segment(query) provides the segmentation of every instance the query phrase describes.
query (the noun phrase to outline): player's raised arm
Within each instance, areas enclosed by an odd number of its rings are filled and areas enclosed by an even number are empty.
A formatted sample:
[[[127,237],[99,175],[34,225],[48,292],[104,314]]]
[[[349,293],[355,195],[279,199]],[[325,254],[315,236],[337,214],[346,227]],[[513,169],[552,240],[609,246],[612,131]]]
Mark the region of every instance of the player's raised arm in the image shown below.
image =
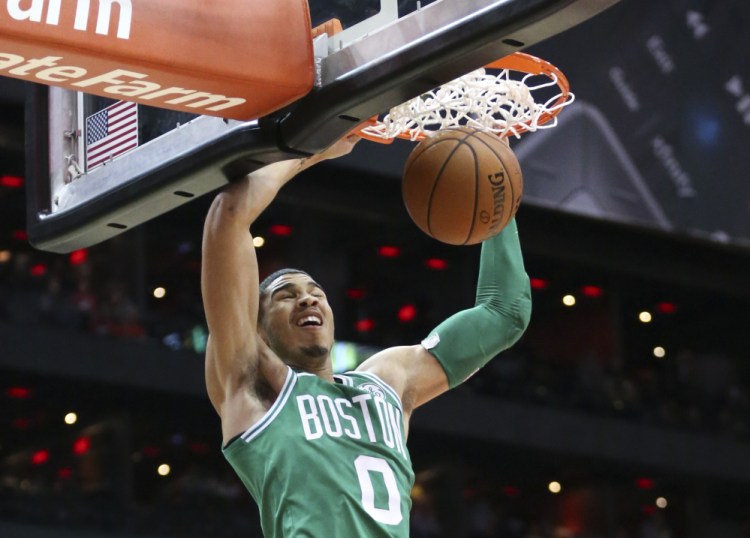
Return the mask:
[[[451,316],[432,331],[423,341],[421,345],[392,348],[375,355],[360,366],[384,377],[401,394],[407,412],[464,381],[499,353],[513,345],[521,337],[529,322],[531,310],[530,285],[524,267],[516,223],[513,219],[502,232],[483,242],[480,260],[475,306]]]
[[[495,236],[483,242],[480,260],[475,306],[451,316],[432,331],[422,344],[438,360],[445,371],[451,388],[460,384],[499,353],[515,344],[521,337],[529,323],[531,312],[531,296],[529,279],[525,271],[516,222],[512,220],[504,230]]]
[[[206,354],[206,384],[211,402],[220,414],[227,398],[238,390],[246,391],[263,371],[257,368],[259,357],[268,355],[264,347],[259,345],[257,330],[259,299],[259,283],[258,264],[249,228],[272,201],[282,186],[303,170],[322,160],[338,157],[352,150],[355,139],[344,139],[322,153],[306,158],[278,162],[265,167],[230,185],[217,195],[210,208],[204,225],[201,284],[205,313],[210,334]]]
[[[211,402],[220,414],[225,399],[233,384],[250,382],[258,356],[256,324],[258,315],[259,285],[258,265],[249,227],[271,202],[280,188],[302,168],[301,160],[277,162],[230,185],[217,195],[210,208],[205,222],[203,235],[201,284],[204,308],[210,334],[206,357],[206,384]]]

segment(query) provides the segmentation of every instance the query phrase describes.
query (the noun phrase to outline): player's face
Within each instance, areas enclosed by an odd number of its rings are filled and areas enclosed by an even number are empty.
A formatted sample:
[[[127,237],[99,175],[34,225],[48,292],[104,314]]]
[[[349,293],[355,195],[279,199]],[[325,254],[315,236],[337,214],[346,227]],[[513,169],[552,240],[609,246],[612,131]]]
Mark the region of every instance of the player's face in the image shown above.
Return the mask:
[[[297,273],[290,273],[281,276],[272,282],[264,294],[260,329],[271,347],[282,359],[294,362],[309,359],[318,359],[327,358],[334,341],[334,329],[333,314],[323,290],[309,275]]]

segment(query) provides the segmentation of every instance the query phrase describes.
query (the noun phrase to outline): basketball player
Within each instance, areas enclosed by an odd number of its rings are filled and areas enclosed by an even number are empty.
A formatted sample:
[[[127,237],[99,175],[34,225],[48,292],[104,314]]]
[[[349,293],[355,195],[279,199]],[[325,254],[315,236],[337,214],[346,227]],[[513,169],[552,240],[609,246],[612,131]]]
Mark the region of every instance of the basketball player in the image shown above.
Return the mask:
[[[409,529],[410,493],[414,477],[406,445],[410,415],[416,408],[466,379],[496,354],[515,343],[526,328],[530,313],[530,291],[514,221],[482,247],[476,306],[454,315],[438,326],[421,344],[390,348],[375,354],[352,373],[333,375],[330,354],[334,339],[334,317],[323,289],[308,273],[295,269],[280,270],[259,284],[258,266],[249,227],[272,201],[281,187],[298,173],[320,161],[349,153],[355,139],[344,139],[320,155],[272,164],[229,186],[215,198],[206,218],[203,243],[202,290],[210,335],[206,354],[205,373],[209,398],[221,418],[223,453],[259,505],[262,529],[266,537],[408,537]]]

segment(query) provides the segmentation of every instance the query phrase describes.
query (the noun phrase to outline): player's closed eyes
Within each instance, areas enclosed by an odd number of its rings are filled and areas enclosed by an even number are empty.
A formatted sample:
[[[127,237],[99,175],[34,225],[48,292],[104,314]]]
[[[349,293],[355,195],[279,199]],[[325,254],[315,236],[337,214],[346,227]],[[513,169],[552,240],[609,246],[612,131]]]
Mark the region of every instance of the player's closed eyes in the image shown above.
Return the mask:
[[[295,299],[299,296],[295,293],[284,293],[282,294],[277,294],[276,297],[279,300]],[[325,294],[321,293],[311,293],[310,295],[318,299],[324,299],[326,298]]]

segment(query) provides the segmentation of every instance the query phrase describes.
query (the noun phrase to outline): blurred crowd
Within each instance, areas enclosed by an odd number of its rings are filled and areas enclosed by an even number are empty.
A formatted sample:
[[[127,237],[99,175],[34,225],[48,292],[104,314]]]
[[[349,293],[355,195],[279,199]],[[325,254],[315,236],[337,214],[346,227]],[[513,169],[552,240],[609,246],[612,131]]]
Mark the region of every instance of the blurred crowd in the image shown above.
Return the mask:
[[[192,469],[175,478],[147,503],[118,503],[110,496],[71,490],[42,492],[10,490],[0,486],[0,521],[10,521],[42,527],[85,532],[88,537],[99,531],[101,535],[132,536],[162,538],[262,538],[258,514],[254,504],[235,479]],[[601,511],[601,506],[589,500],[574,508],[578,513],[561,515],[561,509],[550,508],[550,502],[535,498],[520,499],[506,487],[477,490],[466,480],[445,479],[443,467],[419,473],[412,495],[413,504],[410,527],[410,538],[679,538],[667,514],[657,510],[648,510],[632,502],[610,524],[612,531],[600,523],[596,532],[587,521]],[[560,499],[562,511],[579,502]]]
[[[171,349],[187,349],[202,353],[205,348],[206,331],[198,295],[198,276],[194,282],[195,288],[186,294],[170,289],[170,296],[160,303],[138,286],[136,271],[129,269],[113,272],[105,255],[91,256],[88,251],[78,251],[66,257],[34,252],[17,252],[7,262],[0,264],[0,322],[40,326],[107,337],[135,340],[158,340]]]
[[[655,360],[633,365],[626,365],[598,358],[594,353],[583,356],[574,364],[537,356],[522,345],[518,349],[510,350],[489,364],[479,377],[469,382],[475,390],[502,398],[577,410],[585,413],[625,419],[652,426],[702,433],[745,442],[750,441],[750,385],[749,368],[738,359],[719,352],[701,352],[686,348],[680,349],[671,359],[659,362]]]
[[[0,315],[3,321],[13,324],[30,324],[125,338],[142,339],[147,336],[141,313],[125,282],[116,278],[101,282],[95,281],[92,264],[85,260],[71,264],[64,257],[50,258],[51,264],[35,260],[34,254],[21,252],[13,255],[12,259],[2,266],[3,272],[0,287],[4,298]]]
[[[623,360],[619,357],[601,357],[596,352],[584,353],[573,361],[540,355],[537,349],[522,342],[492,362],[470,384],[474,390],[502,398],[577,410],[588,413],[616,417],[658,426],[704,432],[744,441],[750,440],[750,367],[737,358],[718,351],[698,351],[685,346],[663,360]],[[201,310],[197,272],[191,285],[161,301],[156,301],[143,290],[133,290],[132,273],[124,272],[121,279],[109,271],[97,271],[97,260],[89,257],[49,257],[42,253],[18,253],[0,267],[0,321],[12,324],[30,324],[88,333],[98,336],[136,340],[155,340],[172,349],[188,349],[200,354],[205,350],[207,331]],[[414,342],[421,338],[421,333],[413,335]],[[98,273],[108,275],[106,279],[97,278]]]
[[[743,442],[750,441],[750,374],[748,366],[726,352],[699,350],[684,346],[664,360],[624,360],[620,357],[603,357],[593,351],[569,360],[546,356],[523,340],[492,362],[463,389],[507,400],[547,406],[655,426],[709,434]],[[20,252],[0,261],[0,323],[30,325],[87,334],[100,338],[161,342],[166,348],[188,350],[200,354],[205,350],[206,328],[201,309],[194,251],[191,274],[186,275],[187,286],[168,288],[169,300],[158,301],[137,270],[111,271],[112,261],[105,250],[56,256],[35,252]],[[257,509],[237,481],[196,467],[176,475],[157,497],[140,504],[110,502],[103,498],[67,491],[35,491],[0,483],[0,518],[46,525],[130,532],[138,536],[225,537],[259,537]],[[540,510],[527,496],[524,508],[516,502],[514,491],[491,485],[480,487],[465,480],[446,488],[435,487],[434,477],[421,474],[413,491],[412,538],[437,538],[463,536],[470,538],[604,538],[605,534],[596,534],[568,524],[553,511]],[[675,538],[679,535],[662,512],[635,504],[631,513],[636,514],[607,538]]]

